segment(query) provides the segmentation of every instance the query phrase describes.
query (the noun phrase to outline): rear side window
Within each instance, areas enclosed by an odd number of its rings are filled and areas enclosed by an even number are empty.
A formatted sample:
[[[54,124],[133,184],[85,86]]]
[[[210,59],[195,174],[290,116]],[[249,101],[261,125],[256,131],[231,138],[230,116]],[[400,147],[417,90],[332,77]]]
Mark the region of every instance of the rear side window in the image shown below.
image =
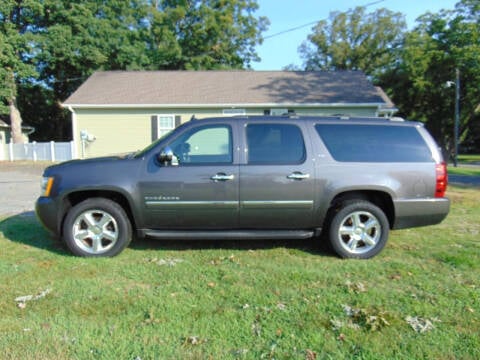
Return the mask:
[[[396,126],[336,124],[316,124],[316,129],[331,155],[336,161],[347,162],[433,162],[432,155],[430,150],[416,128],[403,126]]]
[[[248,147],[248,164],[296,164],[303,163],[305,159],[305,146],[301,130],[297,126],[289,124],[249,124],[246,128],[246,132]]]

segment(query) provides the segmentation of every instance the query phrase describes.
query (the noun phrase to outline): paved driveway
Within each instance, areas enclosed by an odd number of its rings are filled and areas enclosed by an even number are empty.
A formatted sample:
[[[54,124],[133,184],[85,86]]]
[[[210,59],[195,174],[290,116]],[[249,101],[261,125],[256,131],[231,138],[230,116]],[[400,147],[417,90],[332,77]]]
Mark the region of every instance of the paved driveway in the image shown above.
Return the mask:
[[[39,163],[8,162],[0,161],[0,215],[15,214],[34,210],[34,204],[40,192],[41,177],[44,169],[49,164]]]

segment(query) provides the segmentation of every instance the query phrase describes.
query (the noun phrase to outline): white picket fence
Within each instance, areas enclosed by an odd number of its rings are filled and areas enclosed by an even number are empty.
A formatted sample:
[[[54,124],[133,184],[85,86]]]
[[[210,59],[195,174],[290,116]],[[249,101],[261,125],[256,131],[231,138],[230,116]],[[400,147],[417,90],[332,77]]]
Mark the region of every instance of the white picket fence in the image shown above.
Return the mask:
[[[75,151],[74,142],[35,142],[20,144],[9,143],[9,144],[3,146],[3,149],[0,149],[0,160],[4,160],[15,161],[20,160],[43,161],[66,161],[74,158]]]

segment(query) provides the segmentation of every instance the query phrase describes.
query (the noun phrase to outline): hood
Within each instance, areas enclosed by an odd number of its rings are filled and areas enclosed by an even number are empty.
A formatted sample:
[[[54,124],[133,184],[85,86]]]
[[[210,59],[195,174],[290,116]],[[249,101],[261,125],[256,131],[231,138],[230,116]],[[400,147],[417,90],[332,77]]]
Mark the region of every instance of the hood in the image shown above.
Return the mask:
[[[77,159],[71,160],[50,166],[45,169],[45,174],[53,173],[60,171],[68,171],[74,168],[77,169],[83,167],[87,167],[90,169],[97,169],[100,167],[106,166],[126,160],[131,158],[130,153],[129,155],[117,156],[110,156],[100,157],[85,159]]]

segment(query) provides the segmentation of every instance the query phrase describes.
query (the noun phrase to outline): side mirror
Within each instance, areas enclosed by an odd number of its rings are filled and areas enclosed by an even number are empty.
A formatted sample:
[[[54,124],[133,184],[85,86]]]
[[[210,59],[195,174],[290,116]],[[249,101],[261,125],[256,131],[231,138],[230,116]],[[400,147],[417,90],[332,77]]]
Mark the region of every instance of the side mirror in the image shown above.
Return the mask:
[[[163,149],[161,151],[157,156],[157,159],[160,164],[167,165],[178,165],[178,160],[176,156],[174,154],[171,148],[167,146]]]

